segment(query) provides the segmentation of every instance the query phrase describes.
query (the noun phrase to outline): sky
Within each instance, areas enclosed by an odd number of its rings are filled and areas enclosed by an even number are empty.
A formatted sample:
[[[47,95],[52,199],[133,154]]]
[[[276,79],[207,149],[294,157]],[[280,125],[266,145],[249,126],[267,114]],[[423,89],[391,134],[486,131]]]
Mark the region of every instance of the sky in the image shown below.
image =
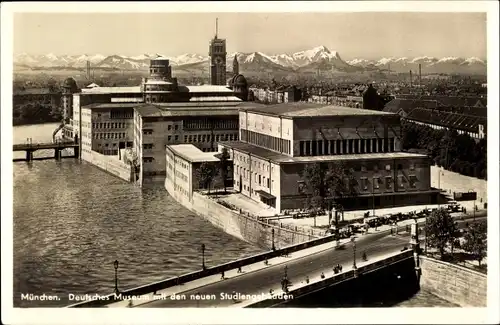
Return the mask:
[[[189,53],[208,55],[208,43],[215,33],[215,19],[219,18],[219,37],[227,39],[227,52],[262,52],[270,54],[292,53],[322,45],[333,51],[337,51],[343,59],[363,58],[372,59],[384,57],[416,57],[423,56],[446,57],[450,56],[486,58],[486,13],[419,13],[415,12],[325,13],[208,13],[14,13],[13,47],[15,53],[69,55],[94,54],[132,56],[147,53],[158,53],[171,56]]]

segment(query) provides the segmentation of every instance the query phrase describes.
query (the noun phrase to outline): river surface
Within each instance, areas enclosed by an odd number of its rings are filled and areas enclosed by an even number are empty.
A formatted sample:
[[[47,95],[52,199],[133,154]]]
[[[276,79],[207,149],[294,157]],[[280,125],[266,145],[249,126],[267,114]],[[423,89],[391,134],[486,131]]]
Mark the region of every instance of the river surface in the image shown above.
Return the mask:
[[[201,265],[201,243],[206,245],[206,265],[218,264],[259,253],[261,249],[227,234],[184,208],[170,197],[161,184],[152,185],[142,188],[125,182],[87,163],[72,159],[65,159],[61,161],[50,160],[14,163],[13,173],[14,187],[13,214],[14,238],[14,307],[41,307],[64,306],[75,302],[68,300],[68,294],[107,294],[112,292],[114,287],[114,275],[113,260],[119,260],[118,278],[121,289],[134,287],[200,269]],[[32,138],[32,143],[52,141],[52,133],[58,124],[45,124],[14,127],[13,143],[26,143],[27,138]],[[426,293],[419,293],[413,298],[397,306],[448,306],[445,301]],[[40,294],[59,295],[60,301],[31,301],[21,300],[21,294]],[[35,157],[47,155],[53,152],[35,152]],[[22,157],[22,153],[15,153],[14,157]]]

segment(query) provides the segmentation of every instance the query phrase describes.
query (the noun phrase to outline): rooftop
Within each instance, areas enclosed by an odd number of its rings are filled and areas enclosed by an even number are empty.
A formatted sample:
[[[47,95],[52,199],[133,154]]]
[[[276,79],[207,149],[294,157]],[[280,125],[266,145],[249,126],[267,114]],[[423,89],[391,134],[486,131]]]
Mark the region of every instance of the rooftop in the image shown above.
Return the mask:
[[[263,106],[246,109],[246,111],[294,118],[304,117],[337,116],[368,116],[395,115],[392,113],[348,107],[337,106],[314,103],[283,103],[283,104]]]
[[[142,104],[134,103],[95,103],[83,106],[82,105],[82,109],[100,109],[119,108],[134,108]]]
[[[260,147],[240,141],[236,141],[234,142],[220,142],[221,145],[256,156],[263,159],[270,160],[273,162],[281,164],[292,163],[303,163],[326,162],[349,160],[379,160],[405,158],[426,158],[426,155],[413,153],[403,152],[379,153],[356,154],[336,155],[316,156],[296,157],[292,157],[282,154]]]
[[[239,98],[235,96],[194,96],[190,98],[190,102],[240,102],[243,101]]]
[[[167,145],[167,149],[170,149],[174,154],[179,156],[192,163],[197,162],[216,162],[220,160],[215,156],[218,152],[203,152],[198,148],[191,144],[178,144],[176,145]]]
[[[136,112],[143,117],[159,117],[182,116],[238,116],[238,111],[237,107],[230,107],[226,106],[218,107],[214,107],[208,103],[204,105],[194,106],[181,106],[155,105],[151,104],[137,105],[134,106]],[[195,104],[204,104],[202,103],[192,103]],[[189,104],[188,102],[183,104]]]
[[[181,86],[180,89],[191,93],[201,93],[220,92],[231,94],[234,92],[226,86],[216,85],[190,85],[188,86]]]
[[[103,94],[124,93],[141,93],[141,87],[139,86],[128,86],[126,87],[97,87],[86,89],[81,89],[82,93],[99,94]]]

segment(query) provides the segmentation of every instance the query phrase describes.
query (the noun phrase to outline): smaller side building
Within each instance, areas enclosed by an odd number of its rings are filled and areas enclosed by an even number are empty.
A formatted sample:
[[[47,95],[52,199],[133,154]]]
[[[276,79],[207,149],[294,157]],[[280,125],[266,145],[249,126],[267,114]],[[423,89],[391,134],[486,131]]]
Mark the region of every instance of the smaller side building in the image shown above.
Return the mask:
[[[216,169],[220,169],[219,164],[220,160],[218,157],[221,152],[205,152],[191,144],[166,145],[166,173],[165,186],[169,191],[174,191],[181,194],[185,199],[192,200],[193,191],[200,189],[207,189],[200,180],[198,171],[203,163],[214,164]],[[212,183],[211,189],[224,187],[221,177],[217,176]],[[232,168],[232,163],[230,163],[231,169],[228,173],[228,177],[232,177],[233,173]]]

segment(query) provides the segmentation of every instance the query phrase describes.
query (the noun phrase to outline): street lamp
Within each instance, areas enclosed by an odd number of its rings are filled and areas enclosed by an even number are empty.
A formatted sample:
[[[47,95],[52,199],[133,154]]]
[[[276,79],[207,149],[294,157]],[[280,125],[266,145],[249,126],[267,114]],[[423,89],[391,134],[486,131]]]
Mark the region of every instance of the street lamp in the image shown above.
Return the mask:
[[[116,260],[114,261],[115,277],[115,290],[114,288],[115,294],[119,294],[118,285],[117,271],[119,266],[119,264],[118,260]]]
[[[271,231],[272,237],[272,250],[274,251],[276,250],[275,246],[274,237],[275,231],[273,227]]]
[[[205,244],[201,244],[202,258],[202,269],[204,270],[206,269],[205,262]]]
[[[351,237],[351,241],[353,244],[353,269],[355,272],[356,275],[357,266],[356,265],[356,246],[355,237]]]
[[[473,197],[476,197],[474,198],[473,213],[473,221],[475,221],[476,204],[477,194]],[[474,190],[469,190],[470,192],[474,192]]]

